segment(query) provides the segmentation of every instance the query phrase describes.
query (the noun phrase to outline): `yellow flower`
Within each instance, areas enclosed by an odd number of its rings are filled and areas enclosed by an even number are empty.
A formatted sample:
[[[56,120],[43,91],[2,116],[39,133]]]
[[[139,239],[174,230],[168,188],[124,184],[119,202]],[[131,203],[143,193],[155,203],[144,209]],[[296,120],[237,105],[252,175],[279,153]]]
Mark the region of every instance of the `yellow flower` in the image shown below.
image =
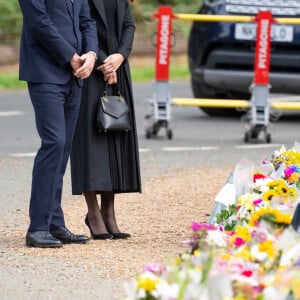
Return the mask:
[[[288,182],[292,184],[293,184],[299,181],[300,174],[296,172],[294,172],[294,174],[293,172],[289,178],[287,178],[287,180]]]
[[[181,263],[181,259],[178,255],[174,260],[174,262],[173,260],[174,265],[179,265]]]
[[[222,253],[221,252],[220,257],[225,260],[229,260],[231,257],[232,256],[228,253],[224,253],[226,252]]]
[[[278,196],[278,193],[273,189],[271,189],[267,191],[262,195],[262,199],[265,201],[270,202],[274,196]]]
[[[296,278],[295,278],[292,283],[292,286],[293,294],[295,298],[296,299],[300,299],[300,279]]]
[[[143,275],[139,275],[137,279],[137,286],[138,288],[143,289],[147,292],[149,292],[153,291],[156,287],[156,286],[160,281],[161,280],[153,275],[151,276],[147,274],[141,274]]]
[[[281,162],[285,163],[286,166],[293,165],[295,165],[300,166],[300,152],[292,149],[281,153],[280,156],[275,159],[275,162]]]
[[[276,220],[276,222],[280,224],[284,224],[288,225],[291,224],[292,219],[292,215],[288,214],[284,214],[277,210],[275,210]]]
[[[277,188],[278,194],[282,196],[285,196],[289,195],[289,188],[286,184],[282,183],[278,185]]]
[[[257,226],[259,221],[263,218],[271,223],[278,225],[289,225],[291,222],[292,216],[288,214],[284,214],[279,211],[279,210],[269,207],[264,207],[257,211],[256,211],[252,214],[250,219],[248,223],[251,226]]]
[[[243,195],[242,195],[238,198],[237,205],[239,206],[243,206],[246,210],[251,211],[252,211],[254,207],[253,202],[253,201],[257,199],[257,195],[256,195],[252,193],[247,193]]]
[[[298,197],[298,193],[296,189],[294,188],[290,188],[290,194],[289,198],[291,198],[288,200],[294,200]]]
[[[247,241],[251,240],[251,235],[248,227],[243,227],[239,225],[238,225],[235,232],[236,232],[236,235],[240,237],[245,241]]]
[[[258,245],[258,248],[260,252],[266,252],[270,258],[274,258],[276,254],[275,247],[274,249],[273,242],[271,240],[267,240],[263,242]]]
[[[271,188],[271,189],[276,187],[281,184],[284,184],[284,180],[282,179],[276,179],[278,180],[274,180],[268,183],[267,182],[267,186]]]
[[[250,251],[249,247],[247,245],[246,247],[242,247],[240,251],[239,249],[235,254],[235,257],[241,258],[245,259],[249,261],[253,261],[254,258]]]

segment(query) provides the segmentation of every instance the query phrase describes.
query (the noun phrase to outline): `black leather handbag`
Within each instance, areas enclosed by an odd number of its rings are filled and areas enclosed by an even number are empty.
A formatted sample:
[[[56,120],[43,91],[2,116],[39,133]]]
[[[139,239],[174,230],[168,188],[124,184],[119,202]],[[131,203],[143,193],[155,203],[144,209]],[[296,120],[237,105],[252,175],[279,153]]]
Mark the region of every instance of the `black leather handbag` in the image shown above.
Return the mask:
[[[131,130],[131,126],[129,114],[129,109],[127,104],[124,98],[121,94],[117,85],[116,84],[117,90],[117,95],[108,95],[108,84],[106,84],[106,88],[103,96],[99,100],[97,112],[97,118],[96,122],[97,128],[99,132],[105,132],[126,131]]]

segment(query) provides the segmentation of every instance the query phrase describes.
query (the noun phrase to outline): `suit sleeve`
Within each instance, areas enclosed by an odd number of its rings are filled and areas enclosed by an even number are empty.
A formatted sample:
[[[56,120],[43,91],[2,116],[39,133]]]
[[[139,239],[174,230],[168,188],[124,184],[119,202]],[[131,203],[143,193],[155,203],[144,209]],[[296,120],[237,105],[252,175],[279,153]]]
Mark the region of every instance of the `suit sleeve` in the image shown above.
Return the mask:
[[[96,22],[95,21],[91,19],[89,6],[87,0],[82,1],[82,5],[79,18],[80,22],[80,29],[82,34],[83,46],[83,52],[94,51],[96,54],[98,51],[98,40],[97,35]]]
[[[124,17],[122,31],[121,38],[119,46],[117,50],[117,52],[122,54],[126,59],[128,58],[131,52],[133,43],[135,28],[134,22],[132,16],[130,7],[127,1],[126,0],[126,4]]]
[[[60,65],[64,65],[70,62],[71,58],[75,54],[76,50],[62,37],[54,25],[46,11],[45,4],[44,0],[18,0],[23,14],[24,22],[28,27],[35,39],[37,39],[43,46],[49,50]]]

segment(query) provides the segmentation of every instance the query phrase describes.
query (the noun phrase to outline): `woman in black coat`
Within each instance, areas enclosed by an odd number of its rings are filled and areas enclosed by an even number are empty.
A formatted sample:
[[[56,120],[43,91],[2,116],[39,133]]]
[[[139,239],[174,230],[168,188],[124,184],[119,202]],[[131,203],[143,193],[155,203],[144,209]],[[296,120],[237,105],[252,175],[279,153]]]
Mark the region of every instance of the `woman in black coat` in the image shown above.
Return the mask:
[[[128,238],[130,234],[120,232],[116,221],[114,203],[116,193],[141,192],[141,184],[137,136],[131,78],[128,57],[132,48],[135,28],[128,0],[89,0],[91,15],[96,22],[99,44],[98,58],[94,72],[84,83],[82,101],[79,118],[74,138],[71,157],[72,193],[76,195],[84,194],[88,210],[85,221],[94,239],[118,238]],[[111,90],[115,90],[113,83],[117,83],[119,90],[126,100],[130,110],[132,130],[118,133],[98,133],[95,123],[98,102],[104,91],[107,82]],[[101,208],[99,207],[97,195],[101,194]]]

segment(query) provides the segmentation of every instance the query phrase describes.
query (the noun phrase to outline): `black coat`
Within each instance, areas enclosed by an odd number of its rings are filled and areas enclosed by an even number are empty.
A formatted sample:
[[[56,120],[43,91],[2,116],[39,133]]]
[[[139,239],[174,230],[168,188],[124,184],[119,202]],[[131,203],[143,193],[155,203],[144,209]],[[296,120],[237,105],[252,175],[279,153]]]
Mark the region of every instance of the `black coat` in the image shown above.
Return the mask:
[[[132,130],[128,132],[116,133],[98,133],[95,124],[98,102],[104,91],[105,87],[105,83],[102,72],[95,70],[89,78],[84,83],[81,109],[73,143],[71,158],[72,190],[73,194],[80,194],[87,191],[95,191],[99,193],[106,191],[112,191],[116,193],[127,192],[141,192],[141,185],[139,159],[138,146],[132,87],[128,58],[132,48],[135,28],[132,17],[130,7],[127,0],[116,0],[117,10],[116,12],[117,20],[110,19],[108,23],[108,18],[114,18],[113,14],[105,15],[103,0],[89,0],[91,15],[96,22],[97,27],[99,48],[97,65],[100,65],[107,56],[117,52],[122,54],[125,58],[124,62],[117,71],[118,81],[118,86],[130,109],[130,113],[132,125]],[[116,32],[112,34],[107,26],[111,21],[115,21]]]

